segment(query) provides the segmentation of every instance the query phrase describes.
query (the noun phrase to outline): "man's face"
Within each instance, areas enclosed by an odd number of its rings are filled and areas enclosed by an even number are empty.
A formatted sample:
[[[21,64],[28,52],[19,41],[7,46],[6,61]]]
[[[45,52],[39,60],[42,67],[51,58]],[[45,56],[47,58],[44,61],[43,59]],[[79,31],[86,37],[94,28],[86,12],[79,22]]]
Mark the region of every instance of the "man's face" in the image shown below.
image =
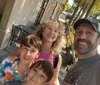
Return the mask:
[[[94,48],[95,50],[98,44],[98,40],[99,41],[97,37],[98,35],[98,33],[94,30],[92,26],[88,24],[84,25],[81,25],[77,27],[75,34],[75,38],[74,43],[76,51],[80,54],[86,54],[94,50]]]
[[[46,74],[45,74],[41,68],[34,68],[34,67],[29,71],[27,79],[27,84],[30,85],[45,85],[48,78]]]

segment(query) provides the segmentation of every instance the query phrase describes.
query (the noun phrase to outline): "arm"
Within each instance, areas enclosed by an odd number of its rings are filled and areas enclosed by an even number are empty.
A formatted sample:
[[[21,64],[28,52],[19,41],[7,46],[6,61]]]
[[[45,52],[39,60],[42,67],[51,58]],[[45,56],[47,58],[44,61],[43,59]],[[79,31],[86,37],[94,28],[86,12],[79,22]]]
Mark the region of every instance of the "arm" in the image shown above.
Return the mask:
[[[59,56],[58,63],[56,68],[54,70],[54,75],[50,82],[50,85],[60,85],[58,79],[58,77],[60,69],[62,62],[62,58],[60,54]]]

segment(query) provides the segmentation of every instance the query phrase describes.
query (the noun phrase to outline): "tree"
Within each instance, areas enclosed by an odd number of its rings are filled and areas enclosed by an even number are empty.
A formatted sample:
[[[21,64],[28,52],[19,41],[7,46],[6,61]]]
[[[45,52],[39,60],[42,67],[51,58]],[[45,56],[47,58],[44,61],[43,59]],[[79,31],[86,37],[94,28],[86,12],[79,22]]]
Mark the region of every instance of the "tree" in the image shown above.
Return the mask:
[[[95,4],[97,0],[93,0],[90,6],[87,11],[86,16],[85,14],[85,18],[87,18],[91,10]]]

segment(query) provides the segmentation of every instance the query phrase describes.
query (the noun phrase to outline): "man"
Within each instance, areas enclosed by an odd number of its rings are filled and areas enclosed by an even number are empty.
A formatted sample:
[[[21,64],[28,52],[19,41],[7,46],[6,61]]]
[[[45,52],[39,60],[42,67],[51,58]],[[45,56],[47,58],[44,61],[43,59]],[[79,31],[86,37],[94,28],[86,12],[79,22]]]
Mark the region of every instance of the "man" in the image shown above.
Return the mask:
[[[100,55],[98,55],[97,50],[97,46],[99,45],[100,41],[100,27],[99,23],[94,20],[86,19],[79,19],[79,20],[75,22],[74,26],[75,32],[75,38],[74,42],[76,53],[77,51],[78,62],[76,62],[68,72],[64,79],[63,83],[61,84],[64,85],[100,85],[100,74],[99,76],[100,72]]]

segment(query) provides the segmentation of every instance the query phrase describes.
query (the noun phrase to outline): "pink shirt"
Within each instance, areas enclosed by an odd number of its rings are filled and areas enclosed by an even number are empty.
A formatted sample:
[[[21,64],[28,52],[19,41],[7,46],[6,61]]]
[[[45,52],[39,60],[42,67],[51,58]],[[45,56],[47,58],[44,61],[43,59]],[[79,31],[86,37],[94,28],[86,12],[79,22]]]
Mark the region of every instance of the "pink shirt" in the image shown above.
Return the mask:
[[[41,60],[41,59],[46,60],[52,63],[53,63],[54,55],[52,52],[40,52],[40,54],[37,59],[36,57],[34,61]]]

